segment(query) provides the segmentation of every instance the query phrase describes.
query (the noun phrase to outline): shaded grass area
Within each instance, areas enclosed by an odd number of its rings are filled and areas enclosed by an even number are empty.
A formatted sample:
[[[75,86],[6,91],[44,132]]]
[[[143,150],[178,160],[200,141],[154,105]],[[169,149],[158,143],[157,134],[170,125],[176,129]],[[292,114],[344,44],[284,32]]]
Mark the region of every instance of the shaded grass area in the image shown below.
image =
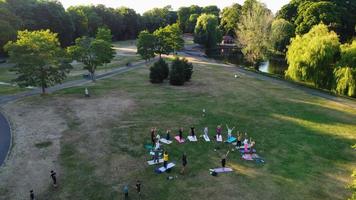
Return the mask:
[[[44,148],[48,147],[52,145],[52,142],[50,141],[46,141],[44,142],[36,143],[35,146],[40,149],[43,148]]]
[[[244,76],[235,80],[231,69],[215,67],[207,65],[195,65],[195,71],[191,82],[182,87],[172,87],[167,84],[153,85],[148,82],[148,68],[134,71],[108,79],[99,81],[89,88],[93,97],[110,95],[110,92],[117,91],[125,92],[137,105],[134,112],[125,113],[124,117],[105,124],[104,130],[109,129],[109,151],[105,155],[104,163],[95,164],[76,145],[86,140],[80,137],[75,141],[66,141],[66,136],[76,130],[78,122],[69,117],[67,122],[72,123],[62,142],[61,163],[64,173],[61,189],[50,196],[60,199],[71,197],[78,199],[118,199],[122,194],[122,186],[130,183],[130,195],[132,199],[138,199],[132,186],[137,178],[143,181],[143,199],[262,199],[334,199],[345,199],[351,194],[345,187],[349,182],[352,169],[356,167],[355,161],[356,157],[350,146],[356,142],[356,110],[305,93],[301,91]],[[170,174],[155,175],[153,166],[147,166],[141,171],[139,166],[135,167],[127,174],[121,174],[124,178],[120,180],[110,180],[111,172],[100,174],[94,172],[108,165],[113,157],[128,156],[141,161],[144,166],[146,160],[150,159],[143,145],[149,143],[149,128],[158,127],[162,133],[169,127],[175,135],[179,127],[184,127],[186,137],[189,127],[194,126],[200,136],[204,127],[208,126],[212,137],[217,124],[235,126],[237,130],[245,132],[255,140],[258,154],[266,160],[266,165],[259,165],[255,163],[241,160],[239,152],[231,152],[228,158],[228,166],[234,169],[233,173],[213,177],[209,175],[208,168],[220,167],[220,157],[233,147],[231,145],[202,142],[181,144],[174,143],[163,147],[170,153],[170,159],[178,165]],[[80,96],[84,86],[63,90],[53,96]],[[188,156],[187,174],[183,176],[179,175],[180,165],[180,157],[184,151]],[[178,176],[177,180],[166,180],[168,175]],[[202,117],[202,108],[207,110],[206,116]]]

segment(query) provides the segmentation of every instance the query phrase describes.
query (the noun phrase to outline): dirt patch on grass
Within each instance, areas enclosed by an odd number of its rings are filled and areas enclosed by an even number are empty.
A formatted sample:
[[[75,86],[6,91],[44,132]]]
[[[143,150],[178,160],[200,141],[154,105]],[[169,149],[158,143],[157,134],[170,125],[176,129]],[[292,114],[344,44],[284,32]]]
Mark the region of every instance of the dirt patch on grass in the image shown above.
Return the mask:
[[[6,193],[1,196],[0,199],[27,199],[29,195],[29,190],[33,189],[35,193],[39,193],[46,189],[50,183],[50,170],[55,169],[60,174],[57,160],[60,149],[60,144],[61,132],[68,128],[66,122],[56,111],[55,102],[48,102],[40,105],[35,102],[18,102],[16,103],[8,104],[3,108],[8,117],[9,115],[12,126],[13,147],[10,155],[5,165],[0,170],[0,186]],[[51,142],[52,144],[42,148],[38,148],[38,143]]]

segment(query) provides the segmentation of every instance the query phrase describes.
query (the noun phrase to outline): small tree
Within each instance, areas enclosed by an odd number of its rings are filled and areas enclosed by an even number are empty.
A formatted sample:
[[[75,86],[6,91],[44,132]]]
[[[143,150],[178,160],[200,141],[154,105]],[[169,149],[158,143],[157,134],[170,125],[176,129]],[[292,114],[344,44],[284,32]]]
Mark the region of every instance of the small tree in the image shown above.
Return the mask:
[[[150,69],[150,82],[153,83],[162,83],[164,79],[168,78],[169,73],[169,69],[168,65],[163,59],[159,59],[158,61],[154,63],[154,64]]]
[[[190,81],[193,73],[193,64],[188,62],[189,61],[185,58],[183,58],[179,60],[184,67],[185,79],[185,81]]]
[[[155,56],[155,49],[156,37],[152,34],[145,30],[146,31],[141,31],[139,35],[138,34],[137,47],[137,53],[142,56],[141,57],[147,61],[148,60],[149,60]]]
[[[106,41],[110,43],[112,42],[112,37],[111,30],[107,28],[102,28],[104,27],[100,28],[99,28],[96,34],[96,39],[100,39]]]
[[[106,63],[110,63],[113,58],[114,58],[115,52],[112,47],[110,43],[102,39],[95,38],[95,39],[84,36],[83,37],[77,38],[75,42],[76,44],[67,48],[67,52],[75,59],[81,62],[85,65],[84,68],[90,73],[92,81],[95,81],[95,72],[97,67],[102,65]]]
[[[64,51],[60,46],[56,33],[53,33],[48,30],[30,31],[18,31],[18,39],[14,42],[10,41],[5,45],[5,49],[9,54],[11,62],[15,63],[13,70],[19,75],[14,81],[20,86],[38,86],[42,88],[42,93],[45,93],[45,89],[62,81],[65,79],[67,74],[72,67],[69,60]]]
[[[182,32],[179,28],[178,24],[172,24],[174,25],[169,25],[163,28],[160,28],[156,30],[153,34],[154,35],[156,39],[155,48],[155,53],[159,54],[160,58],[162,54],[168,55],[173,52],[182,49],[183,45],[184,45],[184,41],[182,37]]]
[[[177,57],[172,61],[170,75],[170,84],[173,85],[178,85],[176,86],[184,85],[184,81],[185,82],[187,77],[186,76],[186,70],[184,64],[184,62]]]

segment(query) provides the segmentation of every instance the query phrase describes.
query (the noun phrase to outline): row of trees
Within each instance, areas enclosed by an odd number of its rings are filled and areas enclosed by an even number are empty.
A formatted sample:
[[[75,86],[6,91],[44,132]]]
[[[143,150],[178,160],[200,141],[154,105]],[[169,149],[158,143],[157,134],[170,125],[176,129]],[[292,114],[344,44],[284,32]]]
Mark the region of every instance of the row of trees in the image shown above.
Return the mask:
[[[137,13],[132,9],[124,7],[116,8],[108,8],[103,5],[77,6],[73,6],[65,10],[60,2],[56,1],[24,0],[5,0],[0,2],[0,54],[4,54],[3,47],[8,41],[16,39],[17,30],[35,30],[48,29],[53,32],[58,34],[60,45],[64,47],[73,44],[76,38],[84,36],[94,37],[99,27],[108,27],[112,32],[114,40],[120,40],[135,39],[141,30],[148,30],[152,31],[176,22],[178,18],[176,11],[172,11],[171,7],[157,8],[148,11],[141,15]]]
[[[150,69],[150,75],[149,75],[151,84],[152,83],[161,83],[166,79],[170,78],[169,79],[170,84],[173,85],[179,86],[184,85],[185,82],[190,81],[191,78],[193,73],[193,67],[192,63],[189,63],[187,59],[183,58],[175,57],[171,64],[170,70],[168,65],[163,59],[159,59]]]
[[[49,30],[29,31],[27,30],[18,32],[18,38],[15,42],[10,41],[4,46],[9,55],[10,61],[16,65],[12,69],[18,76],[14,81],[19,85],[24,87],[29,86],[37,86],[42,88],[42,93],[45,93],[45,89],[63,81],[72,68],[71,63],[73,59],[83,63],[91,75],[92,80],[95,81],[95,71],[98,66],[111,62],[112,59],[115,53],[111,45],[111,40],[112,36],[110,30],[102,28],[99,28],[95,38],[84,36],[77,38],[74,45],[64,49],[60,46],[60,44],[57,33],[53,33]]]

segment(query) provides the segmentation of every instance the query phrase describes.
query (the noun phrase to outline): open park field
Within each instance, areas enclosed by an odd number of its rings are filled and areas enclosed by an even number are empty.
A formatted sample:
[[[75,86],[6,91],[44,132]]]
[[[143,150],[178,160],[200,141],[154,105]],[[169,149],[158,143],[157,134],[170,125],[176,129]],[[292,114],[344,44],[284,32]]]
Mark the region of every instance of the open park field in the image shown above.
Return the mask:
[[[232,67],[224,67],[217,64],[201,64],[195,63],[192,81],[181,87],[176,87],[166,84],[154,85],[149,82],[148,77],[149,70],[146,66],[137,70],[98,81],[94,84],[66,89],[44,97],[32,97],[5,105],[2,109],[9,118],[13,129],[13,146],[7,162],[0,170],[0,199],[26,199],[31,188],[40,199],[121,199],[123,186],[129,184],[130,199],[138,199],[133,186],[138,178],[142,181],[142,199],[285,199],[345,199],[351,195],[346,187],[351,181],[352,170],[356,168],[356,154],[350,147],[356,143],[356,115],[355,102],[350,100],[351,105],[345,105],[311,95],[302,90],[285,85],[258,79],[242,72],[235,78],[236,69]],[[150,128],[157,127],[163,134],[168,127],[175,135],[179,127],[184,127],[184,136],[188,135],[189,127],[194,126],[200,136],[204,127],[208,125],[210,138],[214,135],[217,124],[235,126],[237,130],[245,132],[256,141],[257,153],[267,161],[263,164],[242,160],[239,152],[230,152],[226,165],[235,171],[214,177],[209,174],[209,169],[219,167],[221,155],[234,148],[227,144],[205,143],[200,137],[197,143],[163,145],[170,155],[170,160],[176,162],[177,166],[168,174],[156,174],[153,167],[145,164],[150,158],[144,145],[150,142]],[[59,182],[58,189],[52,189],[49,173],[53,168],[57,171]],[[178,174],[181,168],[181,156],[184,151],[188,157],[187,173],[183,175]],[[91,94],[90,99],[83,96],[84,87],[88,87]],[[178,177],[172,180],[166,180],[169,175]],[[206,116],[202,117],[202,109],[206,109]]]

